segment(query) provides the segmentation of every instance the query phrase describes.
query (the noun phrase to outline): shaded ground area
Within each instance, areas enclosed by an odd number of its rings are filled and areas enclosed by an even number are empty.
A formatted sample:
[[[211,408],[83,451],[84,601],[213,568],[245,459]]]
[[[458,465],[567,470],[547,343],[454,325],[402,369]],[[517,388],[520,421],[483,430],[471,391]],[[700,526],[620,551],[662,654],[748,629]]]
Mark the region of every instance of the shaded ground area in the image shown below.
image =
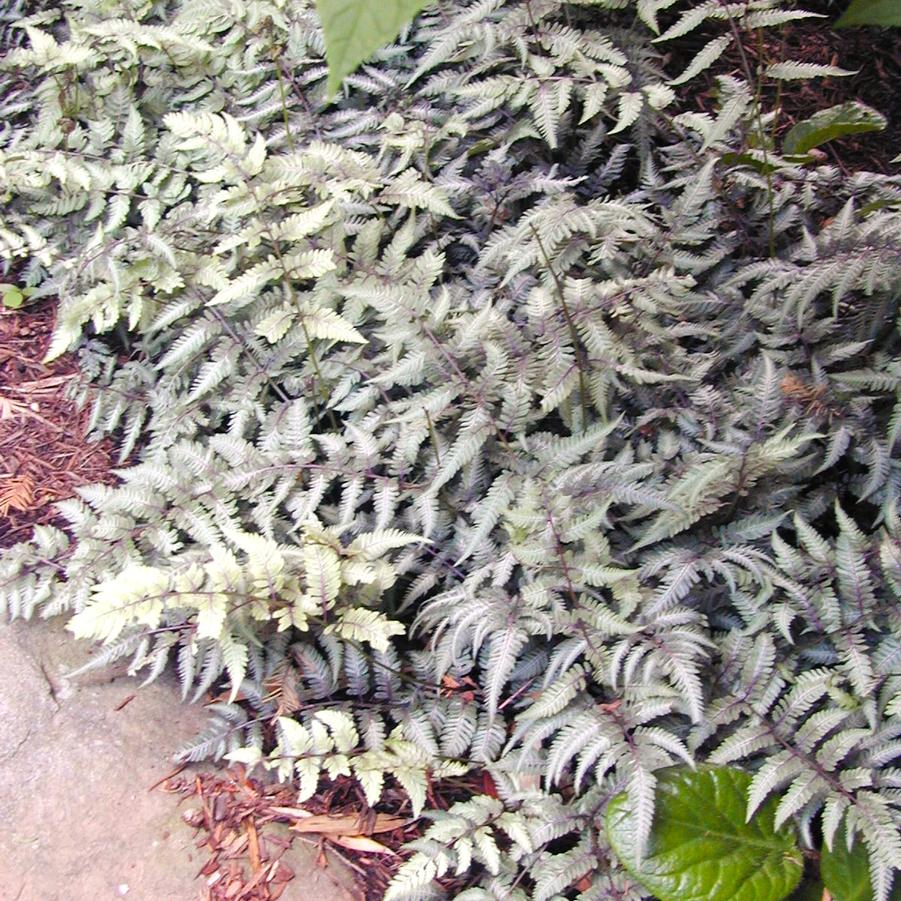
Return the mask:
[[[184,821],[196,816],[197,804],[161,788],[147,790],[172,772],[171,755],[205,722],[201,708],[180,704],[174,685],[163,679],[139,691],[134,680],[118,678],[112,669],[82,676],[78,685],[61,674],[84,662],[87,652],[56,624],[40,623],[0,627],[0,787],[0,898],[11,901],[96,901],[125,897],[132,901],[187,901],[213,897],[209,871],[197,877],[207,861],[206,839]],[[318,845],[284,841],[282,847],[256,849],[271,861],[283,851],[274,893],[264,894],[243,882],[230,897],[254,900],[281,896],[282,901],[354,901],[351,873],[330,857],[325,869]]]
[[[771,85],[763,106],[781,106],[778,130],[783,135],[798,121],[805,119],[818,110],[854,100],[867,104],[886,116],[887,126],[883,132],[846,137],[823,146],[828,162],[835,164],[846,174],[862,170],[888,173],[897,172],[898,166],[890,164],[901,148],[901,96],[897,89],[901,79],[901,29],[859,28],[832,30],[829,25],[838,17],[839,9],[823,0],[800,5],[830,18],[804,20],[766,34],[761,46],[749,45],[746,49],[752,62],[764,66],[782,59],[838,66],[857,73],[853,76],[784,83],[781,91]]]
[[[898,172],[898,166],[891,163],[901,147],[901,93],[897,89],[901,79],[901,28],[855,27],[837,30],[831,27],[847,4],[823,0],[808,0],[797,5],[820,16],[760,30],[759,35],[746,34],[741,51],[734,45],[709,69],[686,86],[693,91],[693,102],[698,108],[712,113],[715,107],[716,77],[724,74],[746,79],[745,63],[749,66],[752,86],[771,63],[787,60],[836,66],[856,72],[853,76],[779,82],[764,76],[759,84],[763,110],[780,109],[774,128],[777,146],[790,127],[821,109],[856,100],[873,107],[888,119],[885,131],[847,137],[824,144],[825,161],[838,166],[845,174],[863,170],[886,173]],[[686,66],[710,39],[722,33],[722,23],[713,23],[666,45],[673,73]],[[672,24],[665,13],[660,22]]]

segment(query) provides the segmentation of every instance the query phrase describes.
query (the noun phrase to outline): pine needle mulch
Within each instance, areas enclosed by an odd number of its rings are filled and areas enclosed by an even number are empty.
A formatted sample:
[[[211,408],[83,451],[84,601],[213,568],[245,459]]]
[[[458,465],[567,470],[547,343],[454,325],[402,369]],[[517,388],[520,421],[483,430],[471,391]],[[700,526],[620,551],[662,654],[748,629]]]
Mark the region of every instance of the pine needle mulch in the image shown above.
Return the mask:
[[[69,354],[48,364],[43,363],[53,327],[55,310],[52,302],[19,310],[0,310],[0,547],[8,547],[29,537],[33,524],[48,524],[57,520],[54,502],[73,496],[76,487],[100,481],[111,482],[113,441],[91,442],[86,437],[89,409],[79,410],[69,396],[69,390],[78,376],[77,362]]]

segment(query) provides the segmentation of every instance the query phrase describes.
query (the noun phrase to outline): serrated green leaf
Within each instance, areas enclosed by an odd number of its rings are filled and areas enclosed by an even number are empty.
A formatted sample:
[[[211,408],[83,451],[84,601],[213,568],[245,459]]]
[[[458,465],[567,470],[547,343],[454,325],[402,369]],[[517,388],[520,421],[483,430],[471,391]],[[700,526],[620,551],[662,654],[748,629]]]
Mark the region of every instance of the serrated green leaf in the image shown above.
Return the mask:
[[[837,832],[834,837],[831,850],[824,846],[821,853],[820,869],[824,884],[834,901],[873,901],[873,894],[869,871],[868,856],[862,840],[858,835],[850,851],[848,848],[846,832],[843,826]]]
[[[277,721],[282,731],[282,740],[283,752],[290,756],[301,756],[312,748],[312,739],[307,729],[300,723],[290,717],[280,716]]]
[[[308,591],[310,595],[322,609],[328,609],[338,596],[341,584],[340,560],[334,550],[324,545],[311,541],[304,545],[303,554]]]
[[[710,67],[723,53],[733,40],[732,35],[722,35],[712,40],[698,53],[694,57],[692,61],[679,76],[669,81],[670,85],[679,85],[685,83]]]
[[[392,41],[400,31],[425,5],[426,0],[387,0],[381,3],[375,3],[370,0],[317,0],[316,5],[322,24],[326,47],[326,54],[329,68],[327,90],[330,97],[336,93],[343,79],[381,47]]]
[[[325,308],[308,310],[303,316],[303,322],[310,337],[352,343],[367,343],[367,339],[352,325],[334,311]]]
[[[336,710],[324,710],[316,712],[315,717],[326,724],[331,731],[333,740],[338,751],[345,754],[353,750],[359,742],[359,736],[351,716],[347,712]]]
[[[345,638],[369,643],[374,649],[381,651],[387,650],[392,636],[404,634],[405,630],[402,624],[388,619],[384,613],[360,608],[355,608],[344,611],[339,622],[326,628],[326,633],[335,632]]]
[[[621,862],[638,882],[662,901],[781,901],[800,883],[804,863],[790,828],[774,829],[775,798],[766,804],[746,823],[745,815],[751,775],[733,767],[715,767],[695,771],[680,766],[660,773],[657,789],[657,809],[646,856],[636,865],[636,815],[625,793],[615,797],[608,807],[606,824],[609,841]]]
[[[853,0],[848,8],[835,24],[834,28],[840,28],[854,26],[881,26],[885,27],[901,25],[901,0]]]
[[[296,310],[288,305],[283,305],[268,315],[258,323],[254,331],[256,335],[263,337],[271,344],[275,344],[287,334],[296,317]]]
[[[811,117],[796,124],[786,135],[783,144],[783,152],[787,155],[803,154],[816,147],[842,136],[883,130],[887,125],[885,117],[873,109],[861,103],[852,101],[817,112]]]

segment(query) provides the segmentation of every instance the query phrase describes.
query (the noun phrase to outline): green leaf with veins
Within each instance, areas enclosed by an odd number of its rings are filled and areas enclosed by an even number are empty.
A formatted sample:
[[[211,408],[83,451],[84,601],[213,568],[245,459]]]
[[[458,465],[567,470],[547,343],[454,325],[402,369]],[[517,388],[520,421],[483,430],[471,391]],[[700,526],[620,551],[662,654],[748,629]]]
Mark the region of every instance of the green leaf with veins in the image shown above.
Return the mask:
[[[884,130],[887,123],[885,117],[875,110],[859,102],[852,101],[819,111],[809,118],[798,123],[786,134],[783,144],[783,152],[787,155],[805,154],[810,150],[834,139],[849,135]]]
[[[329,68],[327,90],[329,97],[334,96],[346,76],[351,73],[377,50],[392,41],[400,31],[423,7],[428,0],[385,0],[381,3],[370,0],[317,0],[316,5],[322,24],[326,47],[326,54]]]
[[[662,901],[780,901],[788,896],[800,882],[804,864],[791,827],[774,828],[774,814],[779,798],[771,798],[746,822],[746,811],[751,775],[733,767],[715,767],[696,770],[678,767],[664,771],[658,779],[656,812],[648,847],[639,861],[636,845],[636,814],[625,792],[614,798],[608,807],[606,824],[609,840],[621,863],[640,884]]]

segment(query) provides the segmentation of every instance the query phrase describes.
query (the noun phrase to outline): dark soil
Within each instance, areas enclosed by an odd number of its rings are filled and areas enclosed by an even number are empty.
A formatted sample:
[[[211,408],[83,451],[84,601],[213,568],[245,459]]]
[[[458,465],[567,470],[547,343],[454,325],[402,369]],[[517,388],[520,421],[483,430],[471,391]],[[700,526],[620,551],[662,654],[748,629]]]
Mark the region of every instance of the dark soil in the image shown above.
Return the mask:
[[[846,173],[865,170],[889,174],[900,173],[901,167],[890,162],[901,150],[901,29],[851,28],[836,30],[831,27],[845,7],[825,0],[812,0],[798,6],[826,17],[799,20],[780,27],[761,30],[759,43],[756,35],[746,34],[742,52],[735,45],[708,71],[686,85],[688,89],[695,87],[694,103],[708,112],[713,108],[717,76],[729,74],[746,80],[745,60],[750,67],[753,80],[772,63],[789,60],[810,63],[833,65],[857,72],[854,76],[822,78],[778,83],[764,78],[761,85],[763,110],[781,107],[776,133],[777,140],[797,122],[820,110],[849,101],[857,100],[875,109],[888,119],[886,130],[836,140],[823,146],[828,161],[840,167]],[[722,28],[719,23],[705,33],[704,29],[675,42],[671,56],[673,72],[685,65]]]
[[[901,97],[897,91],[901,81],[901,29],[855,28],[832,30],[830,20],[815,19],[803,20],[786,29],[781,40],[774,34],[764,42],[765,63],[782,58],[837,66],[857,72],[854,76],[813,80],[809,82],[786,82],[781,98],[780,132],[786,131],[797,121],[808,117],[817,110],[853,100],[859,101],[881,112],[888,119],[888,127],[882,132],[847,137],[823,146],[834,162],[846,171],[868,170],[885,173],[899,172],[899,167],[890,163],[901,151]]]

